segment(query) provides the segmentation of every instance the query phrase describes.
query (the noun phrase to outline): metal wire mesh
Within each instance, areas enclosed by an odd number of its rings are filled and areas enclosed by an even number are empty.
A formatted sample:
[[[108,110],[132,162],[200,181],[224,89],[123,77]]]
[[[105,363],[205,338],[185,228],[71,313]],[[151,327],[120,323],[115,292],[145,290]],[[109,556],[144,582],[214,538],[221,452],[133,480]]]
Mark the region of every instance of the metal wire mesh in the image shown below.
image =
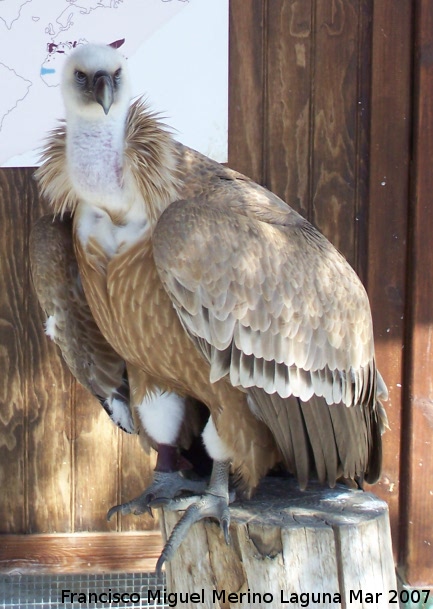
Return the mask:
[[[122,574],[83,575],[0,575],[0,609],[66,609],[78,607],[93,609],[121,609],[133,607],[141,608],[164,609],[168,606],[164,602],[165,577],[157,578],[154,573]]]

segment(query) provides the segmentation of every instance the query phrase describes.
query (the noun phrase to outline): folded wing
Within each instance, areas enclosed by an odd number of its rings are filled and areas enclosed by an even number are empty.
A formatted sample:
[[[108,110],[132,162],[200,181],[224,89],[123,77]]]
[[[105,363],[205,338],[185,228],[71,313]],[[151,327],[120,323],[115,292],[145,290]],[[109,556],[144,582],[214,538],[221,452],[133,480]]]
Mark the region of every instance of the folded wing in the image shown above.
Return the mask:
[[[337,475],[366,475],[371,480],[377,476],[380,460],[380,423],[377,413],[377,375],[375,363],[371,315],[367,296],[359,279],[344,259],[326,239],[306,221],[292,210],[282,211],[280,204],[274,206],[271,193],[266,206],[242,204],[228,196],[226,187],[226,195],[214,202],[211,196],[173,203],[160,218],[153,238],[155,259],[163,284],[171,297],[183,326],[211,365],[211,382],[226,377],[231,384],[249,392],[250,406],[272,431],[288,468],[297,474],[303,486],[306,482],[312,460],[320,477],[334,483]]]
[[[129,387],[124,360],[116,353],[102,335],[90,311],[81,283],[72,240],[72,220],[66,215],[62,220],[47,214],[37,221],[32,230],[30,246],[31,269],[33,282],[41,306],[47,316],[46,332],[60,348],[63,356],[73,376],[98,399],[114,423],[129,433],[135,433],[136,429],[130,409]]]

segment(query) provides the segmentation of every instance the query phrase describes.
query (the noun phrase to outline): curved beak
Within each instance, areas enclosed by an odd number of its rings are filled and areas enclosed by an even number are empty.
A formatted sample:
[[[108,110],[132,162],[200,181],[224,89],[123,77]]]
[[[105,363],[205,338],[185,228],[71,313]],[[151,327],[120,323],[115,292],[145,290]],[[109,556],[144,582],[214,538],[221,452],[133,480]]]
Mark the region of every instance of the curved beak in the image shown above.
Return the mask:
[[[113,82],[111,77],[108,73],[103,71],[100,71],[95,74],[93,81],[93,93],[95,101],[101,105],[104,111],[105,115],[107,115],[110,109],[113,102],[113,90],[114,92]]]

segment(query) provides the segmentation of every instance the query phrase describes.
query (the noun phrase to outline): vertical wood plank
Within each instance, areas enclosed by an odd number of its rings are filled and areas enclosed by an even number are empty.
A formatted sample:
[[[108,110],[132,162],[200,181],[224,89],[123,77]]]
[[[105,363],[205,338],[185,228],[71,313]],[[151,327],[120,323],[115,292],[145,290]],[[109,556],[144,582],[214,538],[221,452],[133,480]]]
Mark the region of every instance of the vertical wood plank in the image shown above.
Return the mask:
[[[1,243],[5,249],[2,253],[1,281],[8,304],[9,314],[13,320],[9,324],[4,320],[1,341],[2,355],[16,351],[17,356],[10,370],[3,378],[2,391],[7,397],[7,402],[2,408],[3,417],[7,417],[11,408],[15,409],[15,420],[22,419],[20,426],[20,440],[16,443],[17,453],[2,454],[2,507],[10,516],[1,518],[5,528],[13,532],[47,532],[68,529],[70,520],[69,443],[65,436],[69,406],[68,381],[53,345],[49,344],[43,331],[42,316],[31,286],[29,270],[28,241],[31,222],[41,211],[31,169],[9,169],[0,171],[3,186],[2,209],[5,215],[2,225],[7,233]],[[0,442],[7,447],[14,437],[15,424],[13,419],[6,422],[0,437]],[[13,339],[9,339],[5,330],[10,328],[14,330]],[[5,362],[5,371],[10,367],[11,362],[9,358]],[[9,528],[9,518],[13,515],[14,523]],[[6,251],[11,242],[14,247],[13,251]]]
[[[312,215],[310,185],[312,152],[311,147],[311,92],[313,75],[311,69],[312,37],[312,0],[289,2],[285,0],[274,0],[267,4],[266,71],[265,181],[267,186],[295,209],[310,219]]]
[[[264,68],[263,64],[264,42],[264,8],[267,0],[230,0],[230,18],[229,22],[230,34],[229,67],[229,121],[228,162],[229,166],[247,175],[259,183],[263,183],[263,133],[264,111]]]
[[[25,254],[26,268],[25,307],[27,331],[26,364],[26,391],[25,404],[28,420],[26,465],[27,473],[27,533],[48,533],[71,530],[71,504],[72,490],[71,467],[71,439],[70,434],[72,398],[71,393],[72,385],[70,375],[57,347],[48,339],[44,332],[44,315],[41,310],[31,283],[28,248],[28,238],[34,221],[41,215],[48,212],[45,203],[39,199],[32,169],[22,170],[22,173],[30,190],[25,209],[26,217],[26,235]]]
[[[433,155],[433,113],[432,109],[433,91],[433,7],[431,1],[419,0],[416,4],[415,29],[414,120],[414,164],[410,213],[411,224],[408,277],[408,295],[411,299],[408,326],[408,352],[409,358],[407,405],[409,410],[404,420],[407,424],[402,453],[402,480],[407,483],[407,493],[403,498],[403,516],[407,519],[403,524],[402,562],[406,569],[406,577],[409,584],[414,586],[433,585],[433,462],[432,458],[433,436],[433,350],[432,346],[433,328],[433,251],[431,245],[431,238],[433,227],[433,208],[431,199],[433,190],[433,174],[431,166]]]
[[[26,186],[21,174],[15,170],[0,170],[0,279],[1,283],[0,296],[0,365],[2,373],[0,399],[0,486],[2,490],[0,497],[0,532],[26,532],[25,502],[26,414],[23,407],[25,391],[25,353],[26,347],[25,312],[23,308],[25,267],[24,256],[25,226],[25,212],[20,205]]]
[[[127,434],[114,426],[98,402],[77,384],[74,426],[74,492],[73,511],[74,531],[129,531],[152,530],[158,527],[158,521],[149,515],[130,515],[113,517],[109,523],[106,519],[107,511],[113,506],[130,500],[140,495],[152,480],[154,461],[154,455],[148,456],[141,447],[138,436]]]
[[[400,470],[400,445],[402,398],[402,380],[406,285],[407,226],[410,148],[410,117],[412,4],[410,0],[401,0],[397,11],[394,2],[374,2],[373,25],[371,115],[370,176],[369,193],[368,268],[367,287],[373,315],[377,363],[389,390],[389,398],[386,407],[391,429],[383,436],[384,448],[382,478],[373,490],[389,503],[394,552],[398,549],[399,528]]]
[[[90,531],[116,531],[117,523],[115,519],[108,523],[106,516],[108,509],[117,503],[119,474],[118,435],[120,431],[115,427],[98,402],[80,385],[76,383],[73,437],[74,497],[73,506],[73,527],[75,532]]]
[[[372,140],[371,125],[371,91],[372,67],[373,17],[373,0],[360,0],[360,7],[358,32],[358,79],[356,97],[356,152],[355,214],[354,225],[356,246],[354,266],[364,285],[367,283],[369,226],[368,219],[369,204],[370,160],[370,145]]]
[[[311,195],[314,208],[313,222],[334,244],[343,254],[351,265],[355,267],[357,260],[357,230],[358,194],[365,194],[365,187],[359,186],[358,181],[367,177],[359,169],[359,147],[365,125],[360,122],[359,102],[360,90],[364,85],[360,77],[365,75],[360,67],[365,60],[361,55],[368,54],[370,41],[362,37],[363,25],[368,18],[369,4],[353,0],[325,2],[315,2],[314,55],[314,87],[312,95],[313,110],[312,114],[313,144],[312,180]]]
[[[33,296],[32,288],[28,285],[29,297],[32,302],[27,320],[29,333],[27,344],[29,363],[27,370],[27,386],[26,397],[28,424],[28,449],[26,455],[28,511],[26,533],[36,533],[70,532],[71,528],[71,499],[72,493],[70,420],[71,414],[71,377],[55,345],[43,333],[43,317]]]
[[[368,150],[371,26],[371,1],[354,1],[319,3],[310,0],[301,2],[279,0],[267,4],[266,85],[265,182],[270,188],[314,223],[331,239],[364,278],[366,262],[365,246],[368,185],[367,156]]]
[[[149,456],[145,453],[141,446],[138,436],[122,433],[120,437],[120,467],[118,503],[123,503],[139,496],[152,481],[153,477],[153,470],[156,462],[155,455],[157,454],[152,451]],[[147,514],[137,516],[133,515],[123,516],[119,516],[118,528],[122,531],[132,531],[153,530],[158,528],[158,522],[157,511],[154,509],[154,517]]]

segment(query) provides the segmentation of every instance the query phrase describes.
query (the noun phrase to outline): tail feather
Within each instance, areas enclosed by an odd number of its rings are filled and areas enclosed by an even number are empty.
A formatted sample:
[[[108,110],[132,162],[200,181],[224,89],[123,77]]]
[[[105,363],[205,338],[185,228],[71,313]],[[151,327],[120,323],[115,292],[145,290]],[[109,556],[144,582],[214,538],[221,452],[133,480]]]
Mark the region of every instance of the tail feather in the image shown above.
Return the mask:
[[[381,434],[383,426],[383,408],[360,405],[349,407],[342,403],[328,405],[323,397],[314,396],[306,403],[295,397],[282,398],[276,394],[269,395],[263,389],[252,388],[248,390],[264,423],[268,426],[274,437],[286,468],[297,477],[301,488],[305,488],[310,477],[316,477],[322,482],[326,482],[332,487],[341,476],[354,480],[365,475],[365,480],[370,483],[377,481],[380,474],[381,458]]]

